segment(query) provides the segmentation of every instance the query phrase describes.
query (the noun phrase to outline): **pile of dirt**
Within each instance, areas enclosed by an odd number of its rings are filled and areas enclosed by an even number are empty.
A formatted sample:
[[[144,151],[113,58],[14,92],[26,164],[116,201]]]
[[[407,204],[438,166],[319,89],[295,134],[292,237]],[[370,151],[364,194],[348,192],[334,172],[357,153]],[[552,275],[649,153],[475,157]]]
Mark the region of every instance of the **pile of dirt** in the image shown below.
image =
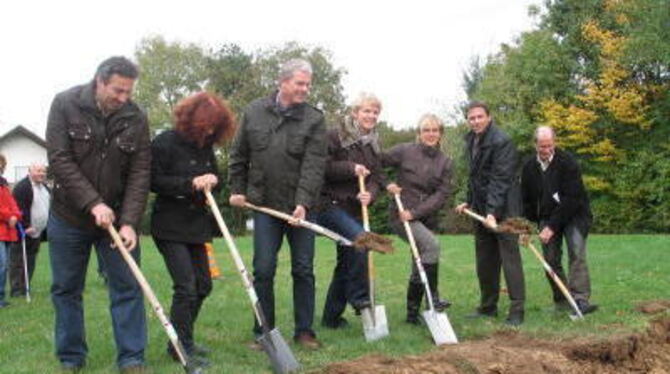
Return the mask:
[[[643,333],[616,337],[598,341],[550,341],[531,338],[515,331],[501,331],[484,340],[467,342],[450,346],[443,346],[427,354],[394,358],[378,355],[366,356],[353,361],[332,364],[321,371],[328,374],[373,373],[401,374],[420,373],[445,374],[546,374],[637,373],[664,374],[670,373],[670,317],[662,317],[652,321],[647,331]]]

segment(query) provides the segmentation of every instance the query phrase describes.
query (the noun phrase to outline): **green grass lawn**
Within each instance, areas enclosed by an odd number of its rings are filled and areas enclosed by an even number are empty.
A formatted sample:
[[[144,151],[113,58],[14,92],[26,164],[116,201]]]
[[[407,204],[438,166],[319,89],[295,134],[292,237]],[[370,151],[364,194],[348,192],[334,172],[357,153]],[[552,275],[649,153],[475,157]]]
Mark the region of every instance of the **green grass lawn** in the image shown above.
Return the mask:
[[[647,300],[669,298],[670,235],[593,235],[589,241],[589,259],[593,293],[592,302],[599,304],[601,310],[580,322],[571,322],[566,315],[553,313],[550,291],[541,266],[529,251],[523,252],[527,290],[526,321],[520,331],[533,336],[545,338],[597,337],[643,329],[649,317],[633,310],[636,303]],[[396,254],[376,257],[378,284],[377,298],[386,308],[391,334],[381,341],[365,343],[360,322],[349,310],[345,316],[352,323],[349,329],[334,331],[321,328],[319,324],[322,308],[334,263],[334,244],[319,238],[315,263],[317,284],[315,328],[325,347],[316,353],[294,349],[298,359],[307,370],[316,372],[330,362],[353,359],[366,354],[378,353],[393,356],[422,353],[434,349],[428,329],[404,324],[405,292],[410,261],[408,247],[397,239]],[[196,339],[214,349],[210,373],[268,373],[271,369],[264,354],[249,350],[245,344],[251,341],[252,316],[247,297],[223,241],[217,240],[215,244],[217,259],[224,276],[223,280],[216,281],[212,295],[206,302],[196,327]],[[33,283],[33,301],[29,304],[23,299],[11,299],[12,305],[0,311],[0,373],[51,373],[59,371],[59,365],[53,353],[53,308],[49,297],[50,277],[47,245],[43,245]],[[463,318],[477,305],[479,295],[474,270],[473,236],[442,236],[441,292],[455,304],[447,311],[460,341],[483,338],[503,326],[504,312],[497,320],[475,321]],[[95,272],[95,259],[92,255],[84,298],[89,355],[85,373],[115,373],[115,352],[108,309],[107,291]],[[288,251],[286,246],[281,252],[276,280],[277,318],[278,327],[287,341],[291,341],[293,327],[291,285]],[[171,282],[164,265],[150,238],[144,237],[143,241],[142,268],[164,308],[170,310]],[[165,355],[166,335],[150,308],[147,307],[149,338],[146,360],[153,373],[181,373],[182,369]],[[248,265],[251,257],[251,240],[245,237],[236,241]],[[507,311],[507,297],[501,294],[501,311]]]

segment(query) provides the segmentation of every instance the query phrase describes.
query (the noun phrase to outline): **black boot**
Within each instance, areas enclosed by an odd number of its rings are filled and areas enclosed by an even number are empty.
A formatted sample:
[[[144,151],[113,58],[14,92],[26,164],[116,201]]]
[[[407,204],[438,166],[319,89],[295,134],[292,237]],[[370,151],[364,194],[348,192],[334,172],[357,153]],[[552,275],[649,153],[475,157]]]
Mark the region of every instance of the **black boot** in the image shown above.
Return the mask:
[[[434,308],[438,311],[442,311],[451,306],[451,302],[445,299],[444,300],[439,298],[438,283],[438,274],[439,264],[423,264],[428,280],[430,290],[432,295]]]
[[[424,284],[410,281],[408,284],[407,295],[407,315],[406,322],[410,324],[416,325],[420,324],[419,315],[419,311],[421,306],[421,302],[424,294]]]

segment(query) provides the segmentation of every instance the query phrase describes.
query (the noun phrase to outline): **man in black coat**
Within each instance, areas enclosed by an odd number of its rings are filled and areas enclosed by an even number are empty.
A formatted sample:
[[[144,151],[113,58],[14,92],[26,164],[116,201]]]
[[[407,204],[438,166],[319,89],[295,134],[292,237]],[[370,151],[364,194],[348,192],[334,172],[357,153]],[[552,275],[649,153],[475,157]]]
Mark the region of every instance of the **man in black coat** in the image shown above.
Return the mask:
[[[25,231],[25,240],[28,280],[32,279],[37,255],[41,241],[46,237],[46,227],[50,205],[50,192],[45,183],[46,179],[46,169],[45,165],[37,163],[29,167],[28,176],[17,183],[13,190],[13,195],[22,214],[21,223]],[[21,241],[10,244],[10,257],[9,274],[11,293],[12,298],[26,295],[26,286],[24,270],[23,243]]]
[[[498,313],[497,306],[500,290],[500,272],[502,267],[509,294],[510,302],[508,315],[505,323],[516,327],[524,322],[525,283],[517,235],[493,232],[489,227],[495,227],[497,222],[505,218],[518,215],[519,205],[519,193],[516,175],[518,158],[516,149],[509,136],[493,122],[486,104],[481,102],[472,102],[467,109],[467,120],[471,130],[465,137],[466,147],[465,157],[469,164],[468,201],[457,206],[456,211],[462,213],[466,207],[486,217],[486,224],[475,222],[476,266],[481,295],[480,305],[471,317],[495,317]]]
[[[535,133],[536,155],[525,163],[522,175],[522,194],[525,217],[538,224],[540,230],[539,237],[542,243],[545,258],[555,272],[568,287],[582,313],[587,314],[596,310],[598,306],[589,304],[589,299],[591,291],[589,274],[586,259],[586,240],[592,220],[588,197],[585,190],[579,165],[571,155],[555,147],[555,133],[551,127],[539,127]],[[557,309],[569,309],[570,307],[565,298],[553,281],[549,278],[553,293],[553,298]],[[563,237],[567,243],[569,263],[569,277],[567,283],[562,264],[562,247]]]

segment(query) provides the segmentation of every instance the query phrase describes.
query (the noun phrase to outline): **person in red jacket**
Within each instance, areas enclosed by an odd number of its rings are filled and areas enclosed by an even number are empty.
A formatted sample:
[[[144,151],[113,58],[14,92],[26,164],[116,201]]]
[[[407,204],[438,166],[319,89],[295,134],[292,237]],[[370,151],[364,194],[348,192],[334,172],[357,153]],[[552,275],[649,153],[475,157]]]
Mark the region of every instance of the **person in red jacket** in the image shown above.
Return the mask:
[[[6,165],[6,158],[0,153],[0,308],[4,308],[10,304],[5,301],[5,288],[8,259],[8,242],[14,242],[18,240],[18,236],[16,228],[16,224],[21,218],[21,213],[13,197],[6,180],[1,176],[4,172]]]

